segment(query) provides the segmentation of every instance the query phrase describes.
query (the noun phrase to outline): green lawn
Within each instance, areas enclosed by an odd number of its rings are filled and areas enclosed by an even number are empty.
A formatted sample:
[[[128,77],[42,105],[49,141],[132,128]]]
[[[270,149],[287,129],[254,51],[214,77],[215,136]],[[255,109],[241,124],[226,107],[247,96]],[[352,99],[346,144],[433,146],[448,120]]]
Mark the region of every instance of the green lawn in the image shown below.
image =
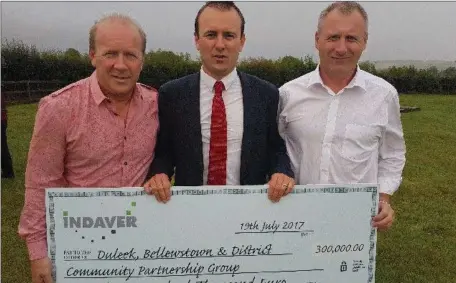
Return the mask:
[[[456,283],[456,96],[401,95],[401,105],[421,107],[421,111],[406,113],[402,115],[407,148],[407,159],[402,186],[392,199],[397,213],[397,218],[392,230],[379,235],[376,279],[377,283],[421,282],[444,283]],[[9,107],[9,117],[8,140],[13,158],[16,176],[15,180],[2,180],[2,220],[2,240],[1,283],[23,282],[29,282],[30,273],[24,242],[17,237],[18,220],[23,205],[24,187],[24,173],[28,148],[33,126],[36,104],[29,105],[17,105]]]

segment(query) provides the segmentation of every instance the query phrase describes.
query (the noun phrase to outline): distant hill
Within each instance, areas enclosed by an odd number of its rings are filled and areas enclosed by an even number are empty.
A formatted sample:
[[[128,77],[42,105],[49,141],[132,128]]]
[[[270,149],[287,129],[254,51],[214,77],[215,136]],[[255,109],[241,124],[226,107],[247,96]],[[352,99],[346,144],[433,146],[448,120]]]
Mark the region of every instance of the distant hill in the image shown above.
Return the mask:
[[[392,66],[400,67],[405,66],[410,66],[410,65],[414,66],[418,69],[426,69],[432,66],[436,66],[438,70],[442,70],[446,69],[450,67],[455,67],[456,69],[456,61],[452,61],[430,60],[382,60],[380,61],[372,61],[370,62],[374,63],[377,70],[384,69],[386,69]]]

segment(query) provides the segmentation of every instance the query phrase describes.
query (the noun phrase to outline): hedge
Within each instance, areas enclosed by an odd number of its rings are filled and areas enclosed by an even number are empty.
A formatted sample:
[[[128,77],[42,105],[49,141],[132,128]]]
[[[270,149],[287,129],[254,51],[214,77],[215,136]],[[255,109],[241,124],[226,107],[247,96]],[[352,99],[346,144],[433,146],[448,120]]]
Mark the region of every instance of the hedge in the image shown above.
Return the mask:
[[[56,80],[68,83],[89,76],[93,71],[88,55],[71,48],[64,52],[57,50],[38,51],[35,46],[25,44],[20,41],[10,41],[4,40],[1,53],[2,59],[2,81],[44,80],[45,81]],[[367,61],[359,64],[361,68],[383,78],[395,86],[400,93],[454,94],[456,94],[456,68],[452,67],[440,71],[435,67],[419,70],[412,66],[402,67],[391,67],[387,69],[377,70],[372,62]],[[165,82],[200,70],[200,61],[191,59],[189,54],[160,50],[150,51],[145,55],[145,62],[140,81],[158,88]],[[289,55],[275,60],[260,58],[250,58],[240,61],[238,69],[272,82],[279,87],[286,82],[315,69],[316,64],[310,56],[303,58],[296,58]]]

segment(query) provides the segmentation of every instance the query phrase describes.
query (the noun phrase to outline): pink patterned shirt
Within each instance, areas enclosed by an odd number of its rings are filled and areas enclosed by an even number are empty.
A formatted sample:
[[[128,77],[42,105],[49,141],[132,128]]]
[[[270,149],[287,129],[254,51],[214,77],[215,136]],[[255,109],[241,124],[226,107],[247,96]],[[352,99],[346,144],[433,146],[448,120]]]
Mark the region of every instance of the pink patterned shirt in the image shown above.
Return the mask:
[[[90,77],[74,83],[43,98],[39,104],[33,135],[31,140],[25,179],[25,201],[19,224],[19,235],[26,240],[30,260],[39,259],[47,256],[45,209],[45,188],[72,187],[126,187],[142,186],[149,166],[153,159],[158,127],[158,114],[157,93],[155,89],[138,83],[131,101],[126,121],[115,113],[114,107],[101,91],[94,71]]]

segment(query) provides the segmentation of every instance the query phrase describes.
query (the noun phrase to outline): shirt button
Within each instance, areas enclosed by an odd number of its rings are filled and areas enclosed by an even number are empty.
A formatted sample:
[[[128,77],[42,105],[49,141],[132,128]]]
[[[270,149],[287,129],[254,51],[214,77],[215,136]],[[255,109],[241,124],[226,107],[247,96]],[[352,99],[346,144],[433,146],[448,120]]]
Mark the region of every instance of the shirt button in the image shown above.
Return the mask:
[[[127,165],[127,162],[124,162],[124,165]]]
[[[124,136],[124,140],[128,139],[126,138],[128,137]]]

